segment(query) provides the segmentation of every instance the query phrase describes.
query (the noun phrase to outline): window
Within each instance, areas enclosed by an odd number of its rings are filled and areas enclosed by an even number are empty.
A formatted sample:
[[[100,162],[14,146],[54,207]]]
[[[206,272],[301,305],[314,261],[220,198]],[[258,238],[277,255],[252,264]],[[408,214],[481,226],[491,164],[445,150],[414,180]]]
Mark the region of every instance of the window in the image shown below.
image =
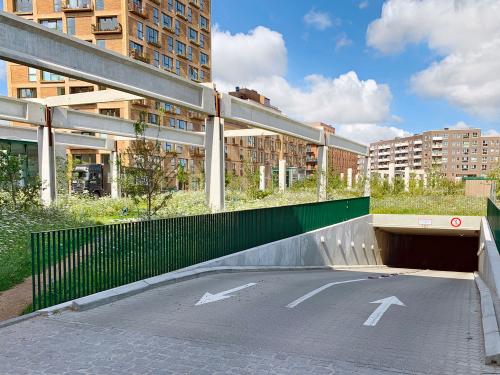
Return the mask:
[[[197,69],[193,67],[189,66],[189,76],[191,80],[198,80],[198,69]]]
[[[199,23],[200,27],[201,28],[207,30],[208,30],[208,19],[203,16],[200,15]]]
[[[162,21],[163,25],[162,26],[163,28],[167,28],[171,29],[172,27],[172,21],[173,21],[172,17],[169,16],[164,13],[162,13]]]
[[[141,22],[137,22],[137,38],[142,40],[143,38],[143,24]]]
[[[174,47],[173,49],[174,42],[173,38],[169,36],[167,40],[168,50],[171,53],[173,53]]]
[[[130,50],[142,54],[143,49],[142,45],[139,44],[132,41],[130,41]]]
[[[32,13],[33,11],[33,7],[32,0],[15,0],[14,3],[14,11],[18,13]]]
[[[175,128],[175,119],[173,118],[169,118],[169,121],[170,127]]]
[[[95,10],[104,10],[104,0],[95,0]]]
[[[114,117],[120,117],[120,110],[119,108],[115,108],[113,109],[100,109],[99,112],[100,114],[109,116]]]
[[[177,127],[180,129],[185,130],[186,128],[187,122],[184,120],[177,120]]]
[[[172,68],[173,68],[173,59],[171,57],[164,55],[162,55],[162,63],[163,67],[169,70]]]
[[[168,152],[172,152],[172,150],[173,148],[171,143],[166,143],[165,148],[166,151]]]
[[[183,146],[181,145],[176,144],[175,147],[177,153],[182,153],[183,151]]]
[[[33,82],[37,80],[37,70],[34,68],[29,67],[28,70],[28,80],[31,82]]]
[[[204,82],[205,80],[205,72],[203,70],[200,70],[199,74],[200,72],[199,78],[200,76],[200,81]]]
[[[188,35],[189,40],[194,40],[192,41],[198,42],[198,32],[192,28],[190,26],[189,30]]]
[[[173,0],[168,0],[168,9],[169,11],[173,11],[174,7],[173,2]]]
[[[153,23],[156,25],[160,24],[159,23],[159,12],[157,8],[153,8]]]
[[[205,48],[205,38],[204,34],[200,33],[200,46],[201,48]]]
[[[186,53],[186,45],[183,43],[179,41],[177,41],[176,46],[176,53],[179,55],[185,55]]]
[[[75,35],[75,18],[73,17],[69,17],[66,19],[67,27],[67,34],[71,35]]]
[[[64,77],[54,73],[43,71],[42,72],[42,81],[48,82],[53,81],[63,81],[64,79]]]
[[[190,8],[188,8],[187,14],[187,18],[190,23],[192,23],[192,9]]]
[[[97,19],[99,30],[104,31],[110,31],[117,30],[119,27],[118,19],[115,15],[115,17],[98,17]],[[142,34],[142,23],[141,25],[141,36]]]
[[[152,28],[148,27],[147,26],[146,32],[147,30],[147,36],[146,34],[147,40],[147,42],[151,43],[158,44],[158,31]]]
[[[89,92],[93,92],[94,90],[93,86],[85,86],[81,87],[70,87],[70,94],[83,93]]]
[[[178,37],[180,34],[180,22],[179,20],[175,20],[175,33]]]
[[[159,116],[156,114],[152,113],[148,113],[148,123],[153,124],[159,125]]]
[[[159,67],[160,65],[160,55],[158,51],[153,51],[153,64],[154,66]]]
[[[200,0],[199,3],[199,4],[201,11],[204,11],[205,6],[205,2],[204,0]]]
[[[62,33],[63,29],[62,24],[62,19],[50,19],[46,20],[40,20],[40,23],[41,25],[54,30],[61,31]]]
[[[193,60],[193,51],[191,46],[188,46],[187,48],[187,52],[188,60],[192,62]]]
[[[176,60],[176,74],[179,75],[180,75],[180,61]]]
[[[54,12],[61,12],[61,0],[54,0],[54,4],[53,2],[54,8]]]
[[[60,95],[65,95],[65,87],[57,87],[57,93],[58,97]]]
[[[182,3],[178,1],[176,1],[176,13],[183,15],[185,15],[185,5]]]
[[[208,55],[202,52],[200,52],[200,64],[203,65],[207,65],[207,67],[209,63],[208,59]]]
[[[105,41],[104,39],[97,39],[96,41],[96,45],[100,48],[104,49],[106,48]]]
[[[36,88],[21,88],[19,89],[18,90],[18,98],[36,98],[37,96],[37,92]]]

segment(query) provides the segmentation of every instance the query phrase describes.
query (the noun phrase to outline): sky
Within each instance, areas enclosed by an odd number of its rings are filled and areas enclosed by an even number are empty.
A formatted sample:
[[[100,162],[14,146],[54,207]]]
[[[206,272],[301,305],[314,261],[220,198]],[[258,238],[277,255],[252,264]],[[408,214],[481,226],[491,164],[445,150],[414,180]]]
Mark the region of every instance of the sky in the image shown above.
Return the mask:
[[[447,127],[479,127],[489,135],[500,131],[500,0],[316,0],[312,1],[286,0],[212,0],[213,73],[215,83],[222,92],[238,86],[257,89],[288,115],[307,122],[321,121],[335,126],[340,134],[367,142]]]
[[[219,90],[226,92],[237,86],[256,89],[271,99],[271,103],[291,117],[307,122],[322,122],[334,125],[339,133],[363,142],[368,142],[448,127],[479,127],[489,134],[500,133],[500,0],[251,0],[212,0],[212,60],[213,78]],[[4,64],[0,64],[0,94],[6,95]]]

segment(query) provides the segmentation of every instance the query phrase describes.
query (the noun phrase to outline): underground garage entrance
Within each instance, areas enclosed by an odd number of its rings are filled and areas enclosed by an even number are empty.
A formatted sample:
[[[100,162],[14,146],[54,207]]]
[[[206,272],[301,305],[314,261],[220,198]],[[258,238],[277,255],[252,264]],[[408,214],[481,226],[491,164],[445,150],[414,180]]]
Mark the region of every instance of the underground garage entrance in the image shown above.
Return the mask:
[[[399,268],[426,269],[445,271],[468,272],[478,271],[479,228],[479,220],[466,227],[456,228],[450,225],[453,218],[441,217],[435,217],[424,222],[428,225],[410,225],[406,226],[404,221],[397,225],[386,225],[374,222],[376,237],[381,253],[383,264],[387,266]],[[419,219],[415,218],[414,223],[419,223]],[[449,225],[439,225],[447,222]]]

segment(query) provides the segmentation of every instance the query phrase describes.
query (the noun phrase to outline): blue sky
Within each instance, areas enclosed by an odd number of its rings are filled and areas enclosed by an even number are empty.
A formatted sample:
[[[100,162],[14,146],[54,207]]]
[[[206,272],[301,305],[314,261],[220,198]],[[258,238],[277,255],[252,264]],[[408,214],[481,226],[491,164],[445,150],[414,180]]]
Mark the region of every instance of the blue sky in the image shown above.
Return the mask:
[[[267,96],[286,113],[305,121],[323,121],[334,125],[344,134],[368,141],[448,126],[476,126],[491,132],[500,132],[500,52],[500,44],[491,46],[491,40],[500,40],[500,0],[462,0],[463,7],[455,6],[454,0],[341,0],[294,1],[286,0],[212,0],[212,10],[214,79],[222,91],[226,91],[237,85],[255,88]],[[0,94],[6,95],[5,80],[0,80]]]
[[[361,80],[374,80],[377,84],[388,85],[391,95],[389,116],[374,119],[374,123],[390,126],[412,133],[458,124],[481,127],[485,130],[500,130],[499,113],[481,113],[468,102],[457,104],[455,99],[450,100],[454,92],[436,94],[426,87],[416,90],[411,80],[414,75],[426,70],[455,52],[445,44],[453,45],[454,41],[444,42],[445,47],[435,47],[433,30],[424,36],[415,36],[426,32],[418,29],[418,24],[413,31],[405,29],[404,6],[414,6],[413,0],[389,1],[396,14],[393,18],[382,16],[383,0],[358,1],[350,0],[337,1],[323,0],[310,1],[268,0],[213,0],[213,23],[217,24],[219,29],[234,35],[238,33],[247,34],[257,26],[263,26],[282,35],[286,46],[287,58],[287,68],[284,78],[297,89],[308,90],[304,77],[315,73],[333,79],[353,70]],[[374,21],[381,18],[384,23],[375,34],[376,43],[368,43],[367,27]],[[389,27],[393,27],[393,33],[407,33],[406,40],[392,40],[386,34]],[[420,11],[423,17],[430,14],[433,6],[439,7],[438,1],[424,0],[428,7]],[[455,13],[447,7],[451,20],[458,22],[467,15]],[[396,45],[402,42],[405,46],[403,51],[399,51],[397,46],[391,49],[391,43]],[[258,86],[267,96],[265,85]],[[336,46],[339,39],[344,41],[341,46]],[[281,105],[286,99],[277,99]],[[339,123],[333,115],[330,120]],[[407,42],[418,38],[422,38],[416,42]],[[436,19],[436,27],[442,20]],[[496,98],[500,98],[500,93],[496,92]],[[398,10],[401,17],[396,19]],[[444,3],[448,0],[438,0]],[[307,18],[312,13],[314,17]]]

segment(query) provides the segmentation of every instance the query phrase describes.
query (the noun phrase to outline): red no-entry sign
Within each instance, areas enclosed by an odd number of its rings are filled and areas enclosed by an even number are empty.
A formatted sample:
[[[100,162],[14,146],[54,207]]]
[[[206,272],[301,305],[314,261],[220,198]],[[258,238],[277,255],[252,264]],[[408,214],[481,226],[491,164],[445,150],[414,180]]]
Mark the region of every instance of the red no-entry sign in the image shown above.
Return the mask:
[[[460,218],[456,217],[454,218],[452,218],[450,223],[451,223],[452,226],[456,228],[460,227],[462,224],[462,220]]]

